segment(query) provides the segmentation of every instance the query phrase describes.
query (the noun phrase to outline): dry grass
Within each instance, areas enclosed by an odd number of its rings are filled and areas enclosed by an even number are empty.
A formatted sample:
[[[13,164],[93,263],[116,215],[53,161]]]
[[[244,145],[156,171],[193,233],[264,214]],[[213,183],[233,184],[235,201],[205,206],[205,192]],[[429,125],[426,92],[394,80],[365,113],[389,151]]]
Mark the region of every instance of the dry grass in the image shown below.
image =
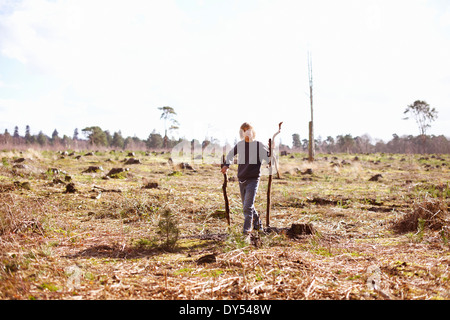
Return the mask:
[[[438,156],[424,160],[417,156],[389,155],[351,155],[321,156],[312,164],[302,160],[304,155],[281,157],[281,179],[273,179],[271,227],[283,229],[297,223],[310,223],[317,233],[293,238],[281,233],[274,232],[260,235],[257,245],[247,244],[241,234],[243,220],[237,182],[230,181],[228,187],[233,226],[228,227],[223,213],[222,177],[216,165],[197,165],[194,171],[171,166],[167,161],[169,155],[145,156],[142,152],[135,155],[143,164],[125,165],[126,153],[103,152],[77,159],[52,152],[25,151],[21,154],[11,152],[1,153],[0,182],[0,299],[404,299],[450,299],[449,200],[450,157]],[[170,212],[177,222],[178,240],[175,247],[166,248],[160,230],[165,212]],[[257,209],[264,218],[267,178],[263,176],[257,198]],[[103,179],[106,173],[114,167],[129,167],[130,171],[120,179]],[[70,176],[78,191],[74,193],[64,193],[66,176]],[[21,169],[13,168],[15,158],[24,157],[27,167]],[[102,165],[104,172],[82,173],[87,167]],[[376,173],[383,177],[374,183],[368,181]],[[59,168],[59,172],[50,174],[47,168]],[[152,181],[157,188],[144,188]],[[27,181],[29,188],[20,187]]]
[[[419,227],[424,228],[426,227],[435,231],[440,230],[444,230],[450,226],[450,219],[448,205],[444,200],[428,197],[427,198],[419,202],[414,203],[413,210],[405,215],[395,223],[393,228],[398,232],[402,233],[407,232],[417,231]]]

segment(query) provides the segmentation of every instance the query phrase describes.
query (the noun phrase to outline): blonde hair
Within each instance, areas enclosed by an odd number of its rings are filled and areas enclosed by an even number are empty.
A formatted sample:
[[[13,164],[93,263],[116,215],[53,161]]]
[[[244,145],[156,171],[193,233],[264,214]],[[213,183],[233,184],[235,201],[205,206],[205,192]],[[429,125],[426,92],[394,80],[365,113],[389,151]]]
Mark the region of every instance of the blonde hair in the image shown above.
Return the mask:
[[[256,134],[253,128],[249,123],[245,122],[241,125],[240,129],[239,134],[240,132],[240,137],[242,140],[245,139],[246,135],[249,139],[249,141],[253,141],[255,138]]]

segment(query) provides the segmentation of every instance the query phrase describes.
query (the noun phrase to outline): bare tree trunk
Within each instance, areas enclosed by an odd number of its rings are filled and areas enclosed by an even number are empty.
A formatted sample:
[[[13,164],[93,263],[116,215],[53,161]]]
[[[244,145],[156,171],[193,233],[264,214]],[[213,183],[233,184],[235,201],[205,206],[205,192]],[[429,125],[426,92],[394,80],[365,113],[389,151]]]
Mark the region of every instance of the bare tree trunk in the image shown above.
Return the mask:
[[[308,150],[309,154],[309,161],[314,161],[315,153],[314,131],[313,120],[313,87],[312,66],[312,62],[310,53],[308,53],[308,68],[309,74],[310,96],[310,100],[311,116],[311,120],[309,123],[309,146]]]
[[[311,120],[309,123],[309,145],[308,149],[309,155],[309,161],[314,161],[315,153],[314,135],[313,130],[313,123]]]

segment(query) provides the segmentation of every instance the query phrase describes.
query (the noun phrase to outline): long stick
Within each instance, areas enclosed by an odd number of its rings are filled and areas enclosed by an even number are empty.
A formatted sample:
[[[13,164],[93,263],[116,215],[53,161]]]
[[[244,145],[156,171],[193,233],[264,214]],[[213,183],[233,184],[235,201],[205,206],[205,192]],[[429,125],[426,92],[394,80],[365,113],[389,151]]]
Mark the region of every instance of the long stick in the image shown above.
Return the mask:
[[[274,141],[276,136],[280,133],[282,124],[284,122],[280,122],[278,131],[273,135],[272,139],[269,139],[269,176],[268,183],[267,198],[267,202],[266,223],[266,227],[269,228],[270,226],[270,219],[271,199],[271,195],[272,175],[272,169],[273,147]]]
[[[269,228],[270,226],[270,218],[271,200],[271,195],[272,175],[272,168],[271,164],[272,160],[271,161],[272,155],[272,141],[273,140],[269,139],[269,146],[268,144],[269,150],[269,170],[268,187],[267,194],[266,223],[266,227]]]
[[[230,227],[231,224],[230,213],[228,196],[227,195],[227,182],[228,180],[227,175],[228,174],[224,173],[224,181],[222,187],[225,202],[225,206],[226,216],[227,222]],[[223,155],[222,162],[222,167],[224,166],[225,162],[225,155]]]

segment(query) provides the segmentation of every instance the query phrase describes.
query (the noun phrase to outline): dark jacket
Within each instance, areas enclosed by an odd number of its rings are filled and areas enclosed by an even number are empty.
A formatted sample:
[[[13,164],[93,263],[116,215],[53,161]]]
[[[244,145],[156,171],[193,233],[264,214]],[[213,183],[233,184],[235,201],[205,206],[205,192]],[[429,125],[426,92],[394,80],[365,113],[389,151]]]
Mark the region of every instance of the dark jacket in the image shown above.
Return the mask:
[[[246,142],[242,140],[237,143],[235,147],[230,151],[226,157],[224,165],[229,167],[232,162],[234,157],[238,154],[238,180],[243,181],[250,179],[258,179],[260,176],[260,171],[261,165],[263,161],[269,162],[269,152],[268,148],[258,141]]]

